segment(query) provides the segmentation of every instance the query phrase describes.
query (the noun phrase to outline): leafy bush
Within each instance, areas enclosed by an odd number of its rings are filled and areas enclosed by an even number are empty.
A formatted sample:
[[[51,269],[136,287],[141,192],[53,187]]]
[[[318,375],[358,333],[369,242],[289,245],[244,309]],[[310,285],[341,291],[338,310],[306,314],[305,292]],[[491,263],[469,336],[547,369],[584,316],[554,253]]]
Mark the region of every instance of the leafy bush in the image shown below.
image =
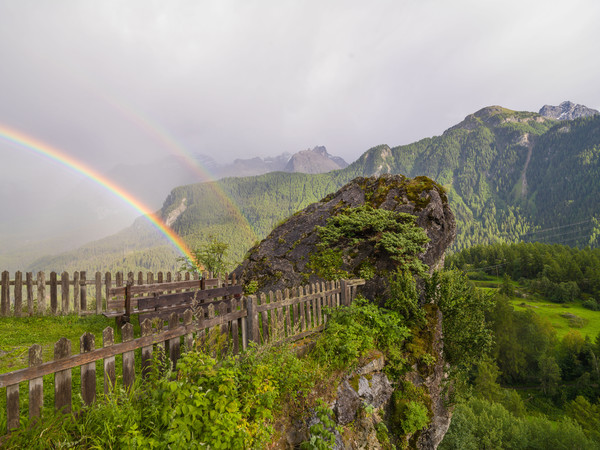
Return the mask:
[[[352,250],[365,243],[371,243],[376,250],[382,250],[407,270],[420,274],[425,273],[426,267],[417,256],[424,251],[424,246],[429,240],[424,230],[415,224],[415,217],[409,214],[374,208],[368,205],[364,205],[356,208],[347,208],[338,215],[329,218],[324,227],[317,227],[320,240],[317,253],[311,256],[311,267],[322,277],[330,273],[335,277],[342,268],[344,254],[350,254]]]
[[[594,299],[590,298],[582,302],[582,306],[593,311],[600,311],[600,303]]]
[[[425,290],[427,300],[435,302],[443,313],[444,352],[447,360],[455,369],[462,370],[466,369],[481,359],[490,350],[492,343],[492,334],[488,324],[485,319],[485,315],[493,306],[493,297],[477,290],[469,281],[464,273],[454,270],[445,270],[434,273],[430,278],[426,279]]]
[[[397,312],[380,307],[359,296],[349,307],[342,307],[328,311],[329,316],[327,326],[315,347],[314,354],[318,360],[330,366],[339,368],[354,364],[362,356],[372,349],[378,349],[386,352],[391,359],[390,363],[402,365],[403,361],[400,351],[404,342],[410,335],[409,329],[404,325],[405,321],[403,316]]]
[[[181,265],[179,269],[181,271],[201,274],[204,269],[214,274],[221,274],[226,273],[229,265],[227,261],[227,251],[230,245],[210,235],[207,241],[192,251],[193,260],[187,257],[179,257],[177,260]]]
[[[405,318],[407,323],[414,325],[423,325],[425,321],[425,310],[419,304],[419,296],[414,278],[411,273],[406,270],[399,269],[389,277],[390,293],[385,302],[386,307],[401,314]]]
[[[343,255],[340,249],[326,248],[319,251],[320,252],[311,253],[309,257],[309,262],[306,266],[320,277],[329,280],[338,280],[344,278],[349,278],[348,272],[341,269],[343,262]]]
[[[335,433],[336,425],[333,419],[333,412],[322,399],[319,399],[319,403],[315,410],[318,422],[310,427],[310,437],[309,441],[303,442],[300,447],[302,450],[325,450],[333,448],[335,444]]]
[[[393,393],[392,397],[390,415],[390,423],[394,430],[402,430],[402,433],[396,433],[400,435],[407,435],[412,434],[426,427],[433,416],[430,409],[431,399],[423,386],[417,387],[409,382],[405,381],[400,384],[398,389]]]

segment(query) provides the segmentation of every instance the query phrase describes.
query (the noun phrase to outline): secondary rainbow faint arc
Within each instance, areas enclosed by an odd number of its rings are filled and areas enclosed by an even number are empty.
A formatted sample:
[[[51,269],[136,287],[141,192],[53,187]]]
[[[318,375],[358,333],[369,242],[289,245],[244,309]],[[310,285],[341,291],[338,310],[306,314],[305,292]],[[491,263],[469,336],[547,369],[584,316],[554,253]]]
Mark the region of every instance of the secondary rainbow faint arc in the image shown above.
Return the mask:
[[[96,89],[89,87],[98,96],[113,107],[129,121],[133,123],[147,134],[154,137],[172,154],[180,156],[185,162],[188,168],[192,169],[206,184],[222,202],[231,206],[231,210],[247,228],[250,233],[254,238],[258,237],[247,218],[245,217],[237,203],[228,195],[214,178],[213,174],[194,158],[190,151],[180,144],[163,128],[156,123],[152,121],[143,114],[108,94]]]
[[[0,135],[4,140],[44,156],[72,169],[77,172],[82,174],[113,193],[125,201],[148,218],[148,219],[181,253],[192,261],[195,260],[191,251],[185,242],[153,212],[145,205],[126,191],[126,190],[92,168],[83,163],[51,146],[21,132],[0,124]]]

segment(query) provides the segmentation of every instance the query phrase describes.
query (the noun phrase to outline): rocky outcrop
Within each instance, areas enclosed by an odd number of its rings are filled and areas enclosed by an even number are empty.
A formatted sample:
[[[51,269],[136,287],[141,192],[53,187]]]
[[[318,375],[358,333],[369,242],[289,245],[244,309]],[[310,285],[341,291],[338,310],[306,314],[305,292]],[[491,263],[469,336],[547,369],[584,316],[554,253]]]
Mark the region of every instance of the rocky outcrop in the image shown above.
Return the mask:
[[[381,444],[378,438],[377,428],[378,424],[385,424],[385,417],[388,413],[394,386],[383,370],[385,363],[383,356],[375,355],[372,360],[357,369],[343,378],[338,386],[335,397],[329,406],[334,413],[334,421],[339,428],[329,429],[335,436],[335,442],[334,449],[370,449],[381,448]],[[309,440],[309,431],[311,426],[320,422],[314,412],[307,420],[296,422],[294,426],[286,431],[286,445],[290,448],[297,448],[299,444]]]
[[[377,209],[409,214],[414,217],[413,232],[419,226],[429,238],[418,257],[431,271],[442,266],[444,253],[454,238],[456,231],[455,220],[443,188],[426,177],[407,178],[401,175],[383,175],[379,177],[356,178],[336,192],[302,210],[274,229],[268,237],[250,251],[246,261],[234,271],[244,282],[257,281],[261,291],[280,289],[308,282],[322,281],[313,270],[310,257],[321,251],[318,227],[325,226],[330,218],[344,214],[351,208],[370,207],[370,211]],[[436,448],[449,427],[451,414],[446,407],[444,389],[445,380],[441,318],[441,314],[434,304],[423,304],[427,317],[427,325],[420,330],[420,338],[436,362],[426,367],[418,362],[402,380],[390,380],[382,373],[383,359],[376,359],[340,381],[332,408],[338,425],[345,426],[352,423],[352,427],[336,439],[337,448],[379,448],[376,428],[382,421],[395,428],[402,427],[398,419],[388,420],[394,407],[390,400],[393,390],[402,388],[402,383],[408,383],[423,391],[426,400],[430,422],[426,428],[406,434],[401,430],[396,434],[404,436],[406,445],[425,449]],[[368,262],[372,276],[361,289],[361,293],[370,300],[381,301],[388,293],[389,274],[400,266],[399,262],[379,248],[375,239],[359,239],[349,251],[344,251],[340,269],[350,276],[358,276]],[[306,436],[296,428],[288,433],[288,443]],[[365,405],[377,411],[365,415]]]
[[[540,109],[539,114],[545,117],[558,120],[571,120],[583,117],[593,116],[600,113],[599,111],[585,106],[568,101],[563,101],[559,106],[545,105]]]
[[[326,225],[327,219],[340,213],[346,208],[365,205],[415,216],[415,224],[423,229],[429,239],[420,258],[432,270],[443,266],[443,254],[455,237],[456,227],[454,216],[450,209],[444,189],[426,177],[407,178],[401,175],[383,175],[379,177],[356,178],[336,192],[298,212],[272,231],[270,235],[250,251],[245,261],[234,271],[237,277],[247,282],[256,280],[261,290],[278,289],[295,286],[304,283],[322,281],[309,267],[310,257],[316,251],[319,240],[317,227]],[[351,254],[344,257],[342,269],[357,277],[360,268],[369,260],[377,274],[393,271],[398,266],[398,262],[386,256],[371,244],[363,243]],[[364,291],[371,298],[381,294],[381,279],[376,276],[365,285]]]
[[[346,167],[349,165],[340,157],[335,157],[329,154],[324,146],[318,146],[312,149],[309,149],[295,153],[289,160],[284,170],[287,172],[296,172],[313,174],[330,172],[329,171],[341,169]]]

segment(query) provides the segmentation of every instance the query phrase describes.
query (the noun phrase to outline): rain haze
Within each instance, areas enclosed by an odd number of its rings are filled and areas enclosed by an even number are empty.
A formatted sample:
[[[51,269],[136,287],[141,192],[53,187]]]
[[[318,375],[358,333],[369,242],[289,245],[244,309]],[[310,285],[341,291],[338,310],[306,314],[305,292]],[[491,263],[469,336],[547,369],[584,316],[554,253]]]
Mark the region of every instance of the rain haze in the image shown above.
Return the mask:
[[[54,2],[0,0],[0,126],[45,143],[108,177],[117,168],[160,161],[172,155],[206,154],[222,164],[237,158],[278,155],[324,144],[330,153],[351,162],[369,148],[382,143],[395,146],[438,134],[484,106],[497,105],[517,110],[538,111],[541,106],[568,100],[598,109],[600,105],[600,2],[590,1],[337,1],[67,1]],[[32,150],[0,137],[1,188],[0,244],[8,249],[18,230],[34,241],[60,230],[72,229],[82,217],[81,205],[103,205],[89,214],[112,218],[109,225],[88,235],[93,238],[114,232],[140,214],[88,178]],[[159,207],[164,198],[151,202]]]

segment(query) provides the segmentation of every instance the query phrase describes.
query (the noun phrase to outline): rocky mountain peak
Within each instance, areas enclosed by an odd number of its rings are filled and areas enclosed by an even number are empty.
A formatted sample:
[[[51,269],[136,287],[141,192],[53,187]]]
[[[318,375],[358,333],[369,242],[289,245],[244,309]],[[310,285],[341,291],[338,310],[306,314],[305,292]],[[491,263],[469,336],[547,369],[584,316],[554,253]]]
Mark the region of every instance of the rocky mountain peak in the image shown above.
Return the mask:
[[[582,117],[586,117],[599,114],[600,112],[596,110],[580,104],[576,104],[570,101],[563,101],[559,106],[545,105],[540,109],[539,114],[545,117],[558,120],[573,120]]]
[[[316,146],[316,147],[298,152],[293,155],[288,162],[284,170],[287,172],[297,172],[313,174],[323,173],[344,168],[349,165],[340,157],[335,157],[329,154],[324,146]]]

